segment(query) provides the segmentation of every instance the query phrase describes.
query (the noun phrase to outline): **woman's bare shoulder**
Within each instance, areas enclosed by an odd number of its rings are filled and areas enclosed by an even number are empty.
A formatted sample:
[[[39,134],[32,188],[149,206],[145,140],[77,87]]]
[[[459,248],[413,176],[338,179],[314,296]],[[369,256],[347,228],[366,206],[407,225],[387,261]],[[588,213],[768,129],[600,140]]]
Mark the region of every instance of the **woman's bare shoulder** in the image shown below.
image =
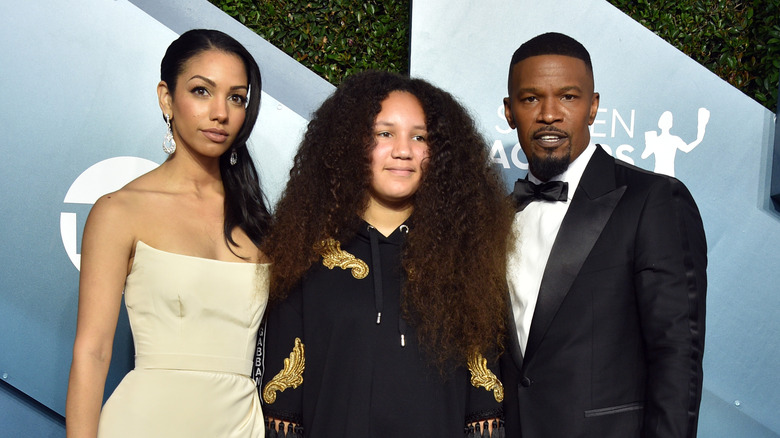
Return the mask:
[[[159,202],[162,194],[155,182],[154,171],[137,178],[118,190],[101,196],[92,207],[90,214],[90,221],[105,221],[115,227],[120,227],[124,224],[141,223],[143,218],[148,216]]]

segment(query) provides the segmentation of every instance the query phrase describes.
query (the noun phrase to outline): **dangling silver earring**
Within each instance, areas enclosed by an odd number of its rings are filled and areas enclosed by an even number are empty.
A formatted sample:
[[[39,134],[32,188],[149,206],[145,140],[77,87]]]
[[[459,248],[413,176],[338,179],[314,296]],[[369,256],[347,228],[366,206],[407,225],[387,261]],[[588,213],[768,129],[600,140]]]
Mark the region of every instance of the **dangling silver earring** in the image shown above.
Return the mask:
[[[171,123],[170,122],[170,116],[167,114],[163,114],[167,125],[167,130],[165,135],[162,146],[163,150],[166,154],[170,155],[174,153],[176,149],[176,144],[173,136]]]
[[[238,160],[237,153],[235,149],[232,149],[229,160],[230,165],[232,166],[236,164]]]

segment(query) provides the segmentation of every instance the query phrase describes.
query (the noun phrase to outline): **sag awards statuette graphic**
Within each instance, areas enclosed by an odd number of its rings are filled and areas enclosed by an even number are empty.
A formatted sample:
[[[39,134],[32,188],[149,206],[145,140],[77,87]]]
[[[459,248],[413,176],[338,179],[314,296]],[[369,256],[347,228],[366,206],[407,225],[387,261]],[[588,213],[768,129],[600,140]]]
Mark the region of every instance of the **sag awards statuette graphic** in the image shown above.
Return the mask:
[[[702,142],[705,134],[706,127],[710,118],[710,111],[705,108],[699,108],[698,113],[698,118],[697,137],[693,142],[687,143],[681,138],[670,133],[673,123],[673,114],[669,111],[665,111],[660,117],[658,121],[658,126],[662,133],[651,131],[645,132],[645,149],[641,156],[642,159],[646,159],[651,155],[655,154],[655,165],[654,172],[661,173],[670,176],[675,176],[674,169],[675,155],[678,150],[688,153]]]
[[[146,159],[135,157],[123,156],[103,160],[91,166],[78,176],[67,191],[64,201],[65,204],[77,204],[92,205],[99,198],[105,194],[118,190],[129,182],[141,175],[150,171],[159,165],[154,162]],[[62,241],[67,254],[76,269],[80,269],[80,254],[77,250],[77,245],[79,233],[77,213],[64,211],[60,215],[60,229]]]

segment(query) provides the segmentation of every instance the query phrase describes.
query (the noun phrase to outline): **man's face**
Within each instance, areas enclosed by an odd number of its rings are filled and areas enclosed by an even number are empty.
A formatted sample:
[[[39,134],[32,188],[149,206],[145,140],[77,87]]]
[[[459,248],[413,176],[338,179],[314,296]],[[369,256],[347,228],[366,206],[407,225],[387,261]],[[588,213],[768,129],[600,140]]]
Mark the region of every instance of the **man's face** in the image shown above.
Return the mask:
[[[589,128],[597,114],[599,95],[593,91],[593,78],[584,61],[573,57],[560,55],[541,55],[527,58],[515,64],[512,69],[509,84],[509,97],[504,99],[505,115],[510,127],[517,130],[518,140],[528,160],[531,173],[542,181],[546,181],[566,170],[569,164],[579,156],[590,142]]]

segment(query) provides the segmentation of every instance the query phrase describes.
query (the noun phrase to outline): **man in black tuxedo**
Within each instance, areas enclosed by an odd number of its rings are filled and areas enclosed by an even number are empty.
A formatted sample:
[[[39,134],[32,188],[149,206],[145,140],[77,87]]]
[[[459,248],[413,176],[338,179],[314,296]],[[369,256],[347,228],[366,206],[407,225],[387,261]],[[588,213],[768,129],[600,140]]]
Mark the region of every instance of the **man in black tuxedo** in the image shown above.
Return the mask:
[[[516,133],[529,163],[529,177],[516,183],[514,195],[519,210],[514,220],[518,243],[508,258],[508,280],[512,313],[508,350],[502,359],[507,436],[527,438],[566,438],[695,437],[702,386],[702,356],[704,344],[706,279],[706,242],[699,212],[689,192],[681,182],[615,160],[598,145],[590,145],[589,127],[596,117],[600,96],[595,92],[590,55],[582,45],[568,36],[551,32],[529,40],[516,51],[510,64],[509,97],[504,99],[506,120]]]

